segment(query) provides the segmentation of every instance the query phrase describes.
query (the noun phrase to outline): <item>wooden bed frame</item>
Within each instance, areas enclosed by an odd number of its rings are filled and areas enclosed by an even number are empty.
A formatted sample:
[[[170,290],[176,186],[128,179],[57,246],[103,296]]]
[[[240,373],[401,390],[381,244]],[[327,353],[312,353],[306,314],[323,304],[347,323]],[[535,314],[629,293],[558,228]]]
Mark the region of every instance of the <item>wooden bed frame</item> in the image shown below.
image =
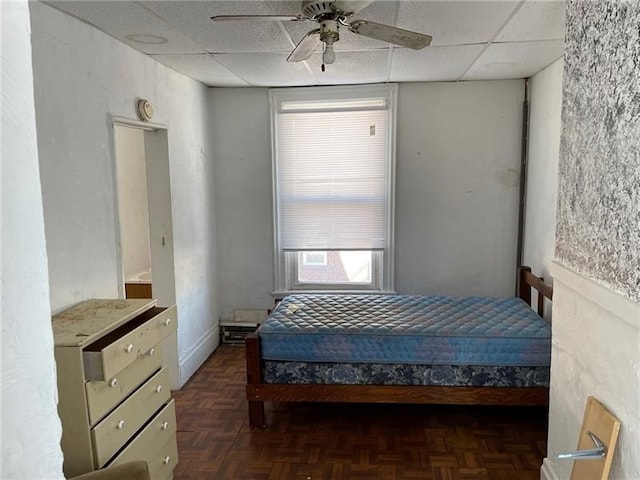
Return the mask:
[[[490,387],[394,385],[350,385],[328,384],[263,384],[260,346],[258,332],[247,336],[246,344],[247,380],[246,393],[249,406],[249,426],[254,429],[261,429],[266,426],[264,408],[264,401],[287,402],[328,402],[373,403],[442,404],[493,405],[512,406],[548,406],[548,387]],[[530,267],[519,267],[518,272],[517,292],[520,298],[531,305],[531,288],[538,290],[537,313],[543,317],[544,297],[552,299],[553,293],[551,285],[544,283],[543,279],[532,274]]]

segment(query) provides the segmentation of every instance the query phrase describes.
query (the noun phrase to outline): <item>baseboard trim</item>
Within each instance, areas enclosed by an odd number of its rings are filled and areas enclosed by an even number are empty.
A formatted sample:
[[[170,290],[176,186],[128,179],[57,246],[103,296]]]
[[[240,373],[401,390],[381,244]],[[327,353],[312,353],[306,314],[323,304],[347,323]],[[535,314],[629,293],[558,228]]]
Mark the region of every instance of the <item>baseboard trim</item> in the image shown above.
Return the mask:
[[[180,387],[182,387],[219,345],[220,341],[219,330],[219,326],[217,325],[203,336],[202,340],[195,345],[192,350],[179,360],[179,377]]]
[[[541,480],[560,480],[560,477],[558,477],[552,468],[551,464],[546,457],[543,462],[541,469],[541,477],[540,475]]]

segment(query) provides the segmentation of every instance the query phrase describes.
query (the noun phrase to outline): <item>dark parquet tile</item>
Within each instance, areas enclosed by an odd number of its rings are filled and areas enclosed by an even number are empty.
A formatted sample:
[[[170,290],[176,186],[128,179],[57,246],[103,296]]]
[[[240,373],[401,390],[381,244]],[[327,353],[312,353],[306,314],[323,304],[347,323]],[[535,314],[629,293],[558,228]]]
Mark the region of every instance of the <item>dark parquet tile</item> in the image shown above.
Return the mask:
[[[174,473],[175,480],[418,480],[538,480],[540,466],[546,450],[547,411],[540,408],[507,408],[413,405],[311,404],[266,404],[268,428],[264,431],[251,431],[248,426],[245,396],[244,347],[222,345],[175,396],[177,406],[179,462]]]

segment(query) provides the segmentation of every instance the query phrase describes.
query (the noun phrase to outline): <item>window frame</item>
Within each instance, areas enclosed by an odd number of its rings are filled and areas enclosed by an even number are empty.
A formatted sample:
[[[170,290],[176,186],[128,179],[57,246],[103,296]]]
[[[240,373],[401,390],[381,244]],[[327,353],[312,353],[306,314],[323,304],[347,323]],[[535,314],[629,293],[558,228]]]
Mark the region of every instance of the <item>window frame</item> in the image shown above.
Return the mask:
[[[394,218],[396,159],[396,138],[397,84],[380,84],[378,85],[356,85],[332,87],[311,87],[272,89],[269,91],[272,167],[272,173],[274,256],[274,296],[280,296],[299,291],[306,291],[350,293],[394,293]],[[387,141],[386,162],[387,178],[385,195],[387,200],[385,246],[380,250],[372,250],[372,283],[320,283],[300,282],[297,277],[298,267],[298,253],[304,250],[285,251],[281,247],[278,217],[278,118],[281,103],[290,102],[326,102],[350,100],[367,99],[380,97],[386,99],[387,123]]]

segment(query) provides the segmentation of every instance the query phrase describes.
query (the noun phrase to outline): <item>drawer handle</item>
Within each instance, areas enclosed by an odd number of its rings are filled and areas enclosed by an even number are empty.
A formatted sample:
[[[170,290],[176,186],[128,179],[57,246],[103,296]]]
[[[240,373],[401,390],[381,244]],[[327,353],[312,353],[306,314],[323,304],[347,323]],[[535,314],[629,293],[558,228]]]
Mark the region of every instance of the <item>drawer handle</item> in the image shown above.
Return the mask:
[[[171,323],[171,318],[167,318],[163,321],[163,325],[165,326],[169,326]]]
[[[161,424],[161,429],[163,430],[167,430],[169,426],[169,423],[166,421]]]
[[[132,344],[128,344],[128,345],[124,347],[124,351],[127,353],[131,353],[133,351],[134,345]]]
[[[162,385],[158,385],[155,389],[156,394],[157,393],[160,393],[162,390]]]
[[[116,387],[117,383],[117,378],[113,378],[108,382],[109,387],[113,388]]]
[[[155,353],[155,348],[151,348],[148,353],[148,356],[153,356]]]
[[[170,456],[166,456],[163,460],[163,464],[169,464],[171,460]]]
[[[120,430],[122,430],[123,429],[125,425],[125,421],[124,420],[121,420],[117,423],[116,428]]]

